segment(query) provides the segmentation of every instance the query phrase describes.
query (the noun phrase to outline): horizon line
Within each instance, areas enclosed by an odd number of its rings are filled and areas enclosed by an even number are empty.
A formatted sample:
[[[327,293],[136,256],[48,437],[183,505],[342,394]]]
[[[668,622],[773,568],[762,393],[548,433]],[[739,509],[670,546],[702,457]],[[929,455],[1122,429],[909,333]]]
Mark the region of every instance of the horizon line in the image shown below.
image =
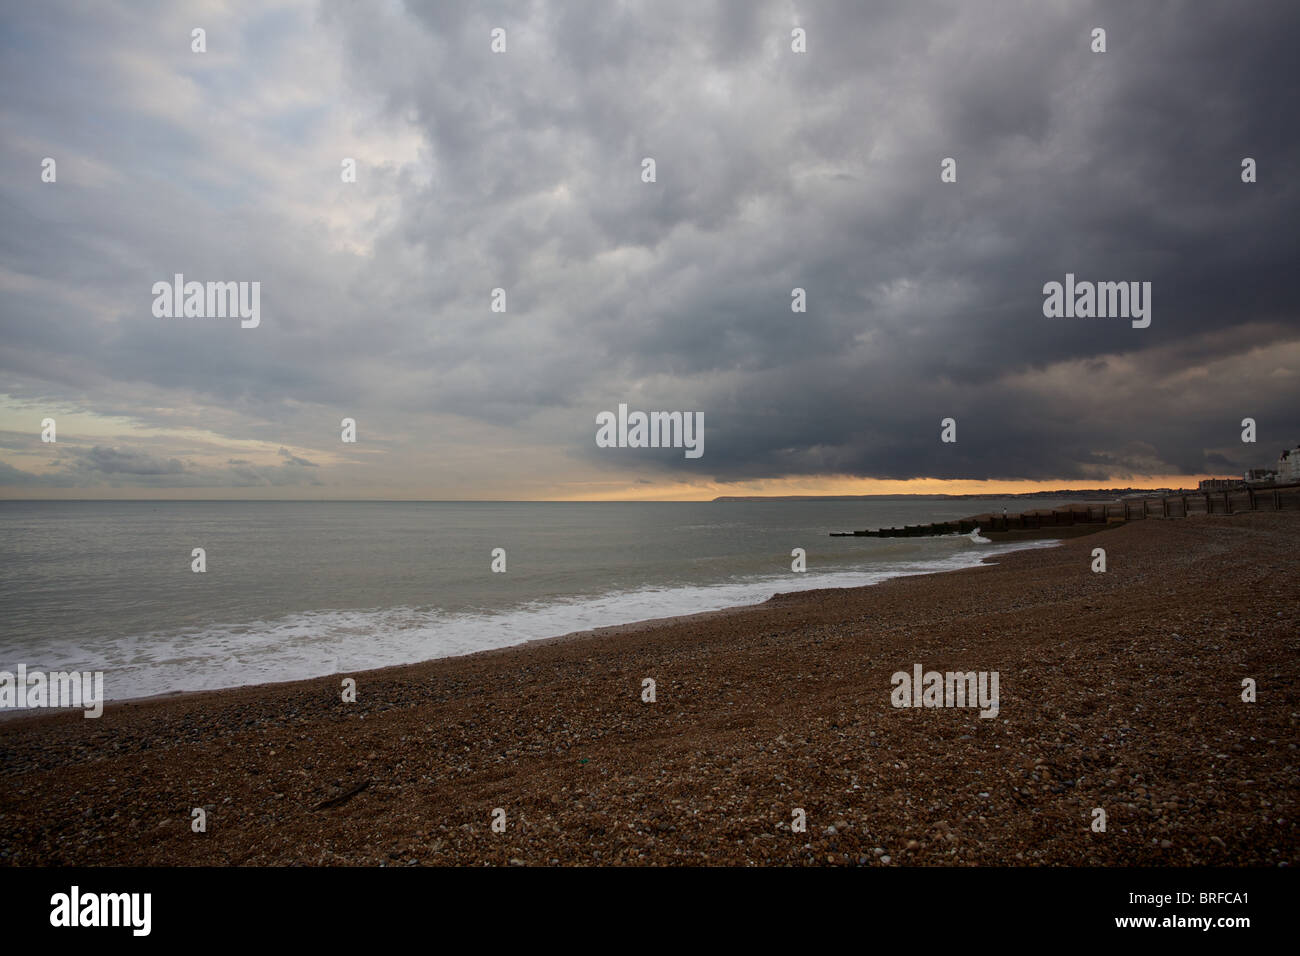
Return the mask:
[[[847,500],[873,498],[921,497],[928,498],[1010,498],[1120,491],[1197,490],[1166,485],[1156,487],[1122,486],[1061,488],[1022,492],[908,492],[845,494],[741,494],[694,498],[417,498],[350,497],[340,498],[239,497],[32,497],[0,496],[0,502],[131,502],[154,503],[162,502],[229,503],[270,502],[293,503],[482,503],[505,504],[542,503],[562,504],[639,503],[713,503],[724,500]]]

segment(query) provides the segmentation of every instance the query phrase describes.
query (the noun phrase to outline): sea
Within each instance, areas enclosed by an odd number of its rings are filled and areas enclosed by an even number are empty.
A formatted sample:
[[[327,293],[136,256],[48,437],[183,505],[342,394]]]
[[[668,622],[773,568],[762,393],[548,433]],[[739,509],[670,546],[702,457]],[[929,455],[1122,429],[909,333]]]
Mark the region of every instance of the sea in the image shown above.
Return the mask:
[[[789,500],[652,503],[233,501],[0,501],[0,671],[101,671],[108,700],[308,678],[471,653],[582,630],[764,602],[776,592],[869,585],[894,577],[969,567],[1017,548],[1052,546],[1050,539],[999,545],[972,535],[895,539],[829,537],[829,532],[950,520],[978,513],[1045,507],[1071,500],[951,499],[900,496],[853,500]],[[792,571],[794,548],[806,552],[806,572]],[[205,571],[193,571],[197,548],[203,548]]]

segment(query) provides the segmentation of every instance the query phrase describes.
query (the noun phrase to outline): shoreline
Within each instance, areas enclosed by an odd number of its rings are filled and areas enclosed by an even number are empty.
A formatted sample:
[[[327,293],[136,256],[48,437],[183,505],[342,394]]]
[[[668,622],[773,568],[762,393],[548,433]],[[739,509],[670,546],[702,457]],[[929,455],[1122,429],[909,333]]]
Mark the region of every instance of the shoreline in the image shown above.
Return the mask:
[[[357,703],[342,703],[335,676],[114,703],[93,721],[76,712],[43,713],[0,725],[0,865],[906,865],[1273,866],[1299,863],[1296,723],[1300,705],[1298,513],[1257,513],[1116,525],[1105,537],[1006,553],[991,565],[893,578],[871,586],[778,593],[763,604],[580,632],[460,656],[357,673]],[[999,671],[1001,713],[985,720],[972,708],[899,708],[891,705],[891,675],[918,665],[938,671]],[[1105,540],[1107,573],[1090,572],[1091,547]],[[1258,681],[1258,702],[1241,701],[1243,676]],[[191,832],[190,813],[206,808],[208,832]],[[1089,827],[1096,807],[1109,814],[1106,833]],[[807,832],[791,831],[794,808],[806,811]],[[495,807],[507,814],[506,833],[490,829]],[[641,699],[646,678],[656,680],[656,701]]]
[[[547,637],[529,639],[518,643],[405,663],[361,670],[338,671],[330,674],[276,681],[267,681],[206,689],[169,691],[137,697],[104,700],[104,716],[113,708],[141,704],[182,701],[190,698],[217,697],[241,691],[259,692],[290,688],[343,677],[361,678],[385,675],[411,668],[427,666],[441,661],[460,660],[493,655],[534,647],[554,645],[589,639],[625,636],[667,625],[692,622],[726,616],[760,607],[766,602],[596,627]],[[0,725],[26,720],[37,721],[83,714],[80,707],[56,709],[0,710]],[[837,589],[809,589],[807,593]],[[933,574],[953,573],[949,571],[938,571]]]
[[[277,681],[263,681],[212,688],[164,691],[140,696],[105,699],[103,710],[127,704],[175,700],[193,695],[217,695],[239,690],[278,687],[336,678],[364,676],[451,659],[459,659],[538,645],[544,645],[591,637],[615,637],[653,628],[723,616],[759,607],[778,596],[844,590],[836,587],[815,588],[777,593],[762,601],[709,610],[644,619],[577,630],[543,637],[531,638],[512,644],[373,668],[347,670],[312,676],[289,678]],[[922,572],[903,572],[869,584],[855,586],[846,590],[875,587],[899,577],[919,577],[965,571],[987,565],[996,558],[1022,550],[1018,548],[981,557],[978,563],[963,568],[946,568]],[[81,715],[81,708],[45,709],[18,709],[0,708],[0,726],[16,721],[47,718],[71,713]],[[993,544],[1006,544],[1029,540],[1053,539],[1059,545],[1064,538],[1078,535],[1050,535],[1033,530],[1024,532],[994,532]]]

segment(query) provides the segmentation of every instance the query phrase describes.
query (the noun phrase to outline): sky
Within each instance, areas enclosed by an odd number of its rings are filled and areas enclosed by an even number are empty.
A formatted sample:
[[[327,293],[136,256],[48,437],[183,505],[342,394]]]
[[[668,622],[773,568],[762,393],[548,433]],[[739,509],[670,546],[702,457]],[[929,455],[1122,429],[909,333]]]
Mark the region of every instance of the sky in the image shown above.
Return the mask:
[[[72,3],[0,4],[0,497],[168,498],[693,499],[723,495],[1013,492],[1057,487],[1172,486],[1269,465],[1300,441],[1299,74],[1293,64],[1300,13],[1297,3],[875,2],[446,2]],[[598,445],[597,415],[627,408],[703,415],[704,452]],[[1150,282],[1150,320],[1045,316],[1045,283]],[[184,281],[260,283],[259,320],[157,314],[154,284]]]

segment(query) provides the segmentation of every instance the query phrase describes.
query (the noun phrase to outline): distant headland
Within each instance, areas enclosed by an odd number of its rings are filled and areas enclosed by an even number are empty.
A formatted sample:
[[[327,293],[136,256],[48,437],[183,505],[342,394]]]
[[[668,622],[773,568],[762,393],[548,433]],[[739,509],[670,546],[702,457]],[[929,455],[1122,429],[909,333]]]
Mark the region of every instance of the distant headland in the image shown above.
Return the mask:
[[[1173,494],[1189,489],[1161,488],[1157,489],[1141,488],[1111,488],[1107,489],[1065,489],[1017,493],[933,494],[824,495],[722,496],[714,497],[713,502],[818,500],[825,501],[846,501],[908,498],[913,499],[1030,499],[1067,497],[1088,498],[1114,498],[1139,495]]]

